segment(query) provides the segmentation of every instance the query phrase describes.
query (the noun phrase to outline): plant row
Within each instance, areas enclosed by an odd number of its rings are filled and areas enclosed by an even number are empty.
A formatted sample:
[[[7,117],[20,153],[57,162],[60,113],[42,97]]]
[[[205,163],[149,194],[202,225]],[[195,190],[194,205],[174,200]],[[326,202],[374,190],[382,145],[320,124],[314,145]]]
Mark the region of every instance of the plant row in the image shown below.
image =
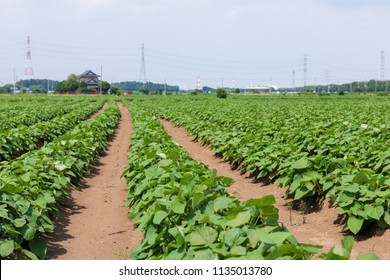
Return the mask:
[[[93,113],[97,111],[102,107],[104,100],[102,100],[92,106],[85,106],[85,104],[80,104],[80,106],[74,108],[71,112],[54,118],[48,121],[40,122],[30,126],[19,126],[1,133],[0,132],[0,137],[2,140],[0,144],[0,161],[7,161],[17,157],[26,152],[38,148],[46,142],[50,142],[56,137],[63,134],[74,127]],[[3,162],[1,165],[7,164],[7,162]]]
[[[217,176],[216,172],[193,160],[186,151],[175,143],[164,130],[160,123],[148,111],[140,109],[140,103],[133,102],[127,106],[132,113],[133,123],[133,132],[129,154],[129,163],[123,174],[127,179],[128,197],[128,204],[131,208],[130,215],[133,221],[138,224],[138,229],[142,231],[144,237],[142,242],[131,254],[131,259],[274,259],[309,259],[320,252],[320,246],[299,243],[293,235],[283,226],[278,223],[278,210],[274,207],[275,199],[272,195],[241,202],[227,193],[226,189],[234,181],[225,177]],[[326,259],[348,259],[354,239],[348,238],[343,241],[343,250],[332,250],[320,257]]]
[[[43,234],[53,231],[52,217],[59,214],[58,206],[60,197],[68,194],[67,190],[70,185],[76,184],[81,176],[88,172],[90,164],[96,159],[98,152],[106,146],[106,140],[114,131],[120,117],[120,112],[116,104],[112,103],[96,118],[82,122],[73,129],[63,135],[44,145],[41,149],[27,153],[16,159],[9,162],[0,173],[0,252],[2,258],[17,258],[44,259],[46,252],[46,242]]]
[[[286,195],[298,201],[305,201],[309,204],[321,197],[327,196],[338,208],[339,214],[347,216],[346,226],[355,234],[373,223],[385,228],[390,225],[390,125],[389,121],[390,103],[387,99],[353,99],[331,98],[327,99],[299,98],[241,98],[227,100],[195,99],[175,99],[143,104],[160,116],[169,119],[176,124],[185,127],[197,140],[209,145],[217,153],[221,155],[232,164],[240,167],[258,178],[278,179],[278,186],[287,187]]]
[[[64,99],[62,104],[58,102],[54,103],[46,101],[38,104],[34,104],[34,106],[24,103],[23,108],[19,110],[15,110],[15,115],[10,116],[0,115],[0,132],[6,132],[8,129],[15,128],[21,125],[29,126],[43,121],[47,121],[58,116],[65,114],[82,105],[83,103],[85,107],[87,103],[83,101],[68,100]]]

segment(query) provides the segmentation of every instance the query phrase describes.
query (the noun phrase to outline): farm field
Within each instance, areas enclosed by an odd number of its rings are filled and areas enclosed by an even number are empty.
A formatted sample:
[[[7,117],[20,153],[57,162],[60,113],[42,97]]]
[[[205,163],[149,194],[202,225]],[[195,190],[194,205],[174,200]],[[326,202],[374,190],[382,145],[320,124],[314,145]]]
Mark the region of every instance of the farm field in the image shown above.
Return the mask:
[[[230,96],[226,100],[201,95],[197,96],[136,96],[114,97],[102,96],[2,97],[0,105],[1,148],[0,179],[1,258],[115,259],[119,258],[144,259],[333,259],[372,258],[371,252],[383,259],[389,259],[390,191],[390,99],[383,97],[368,97]],[[130,218],[128,226],[115,228],[113,215]],[[89,243],[88,252],[77,253],[84,241]],[[97,232],[88,240],[90,231]],[[93,255],[94,250],[106,254]],[[124,225],[122,217],[117,223]],[[343,250],[333,249],[342,246]]]

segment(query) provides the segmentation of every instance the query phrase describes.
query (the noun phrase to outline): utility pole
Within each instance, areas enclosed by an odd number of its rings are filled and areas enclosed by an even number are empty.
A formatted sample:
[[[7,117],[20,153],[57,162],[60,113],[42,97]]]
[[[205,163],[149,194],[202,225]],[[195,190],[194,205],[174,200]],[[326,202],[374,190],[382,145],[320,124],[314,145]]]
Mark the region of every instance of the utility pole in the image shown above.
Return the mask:
[[[103,67],[101,64],[101,70],[100,68],[101,72],[100,70],[101,74],[100,77],[101,75],[100,88],[100,96],[102,93],[102,89],[103,75]]]
[[[15,90],[16,84],[16,80],[15,67],[13,70],[13,82],[14,80],[13,87],[13,94],[17,93],[16,92],[16,88]]]

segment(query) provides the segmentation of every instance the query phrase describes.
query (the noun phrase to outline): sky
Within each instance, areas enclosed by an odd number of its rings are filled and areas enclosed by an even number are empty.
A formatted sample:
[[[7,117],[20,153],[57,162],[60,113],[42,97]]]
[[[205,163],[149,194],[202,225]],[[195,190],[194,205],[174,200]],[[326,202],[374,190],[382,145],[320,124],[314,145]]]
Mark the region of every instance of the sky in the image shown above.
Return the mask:
[[[249,86],[270,85],[285,87],[320,84],[360,81],[381,78],[381,51],[385,51],[385,78],[390,79],[390,1],[383,0],[190,0],[0,0],[0,85],[12,82],[14,78],[14,69],[18,80],[24,78],[27,47],[26,39],[29,35],[34,78],[64,80],[70,74],[80,74],[89,69],[100,75],[102,69],[103,79],[109,82],[138,81],[144,78],[140,75],[142,46],[144,44],[146,79],[152,82],[178,85],[182,89],[194,89],[199,76],[201,86],[245,88]],[[304,72],[304,58],[306,54],[306,80]]]

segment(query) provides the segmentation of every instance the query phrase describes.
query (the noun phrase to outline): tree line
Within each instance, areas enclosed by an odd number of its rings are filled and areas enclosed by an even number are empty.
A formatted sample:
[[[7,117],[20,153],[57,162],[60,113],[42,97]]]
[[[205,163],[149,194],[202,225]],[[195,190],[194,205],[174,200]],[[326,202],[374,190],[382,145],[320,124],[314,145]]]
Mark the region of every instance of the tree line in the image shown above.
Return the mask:
[[[152,92],[150,91],[159,92],[165,91],[174,92],[179,92],[180,90],[179,86],[176,86],[164,84],[149,82],[144,83],[140,82],[132,81],[123,81],[125,82],[113,83],[112,84],[122,90],[129,91],[140,91]],[[143,89],[145,90],[140,90]]]

